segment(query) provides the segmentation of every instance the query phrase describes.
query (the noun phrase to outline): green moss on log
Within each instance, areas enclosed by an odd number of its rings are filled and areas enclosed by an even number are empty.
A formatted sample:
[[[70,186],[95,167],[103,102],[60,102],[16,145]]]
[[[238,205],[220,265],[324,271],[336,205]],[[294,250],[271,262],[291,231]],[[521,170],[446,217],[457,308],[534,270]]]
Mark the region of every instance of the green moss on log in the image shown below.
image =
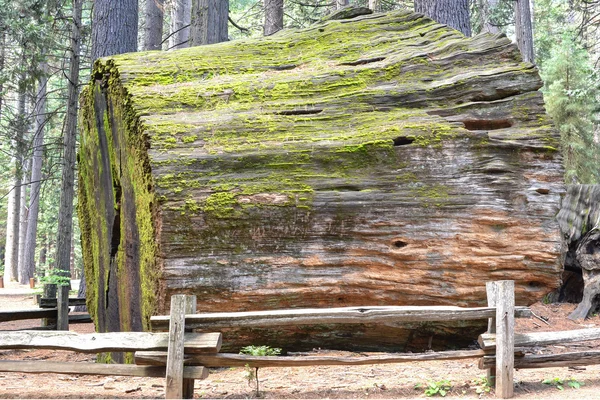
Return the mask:
[[[324,21],[306,30],[282,32],[262,39],[236,41],[175,51],[126,54],[99,60],[95,65],[92,81],[82,96],[82,118],[85,122],[80,157],[80,200],[86,269],[99,315],[110,315],[112,268],[117,267],[119,283],[138,273],[138,299],[128,284],[117,284],[115,298],[129,309],[118,313],[121,328],[131,327],[138,307],[142,322],[155,312],[167,312],[170,293],[195,293],[202,301],[198,309],[210,311],[376,304],[433,304],[482,305],[485,301],[485,279],[517,279],[517,301],[530,302],[558,283],[558,237],[553,230],[562,171],[557,151],[558,135],[544,111],[537,69],[522,61],[517,48],[505,37],[486,35],[470,38],[419,15],[400,11],[342,21]],[[529,189],[543,181],[547,199],[536,198]],[[276,333],[284,343],[288,336]],[[395,337],[391,326],[388,339]]]

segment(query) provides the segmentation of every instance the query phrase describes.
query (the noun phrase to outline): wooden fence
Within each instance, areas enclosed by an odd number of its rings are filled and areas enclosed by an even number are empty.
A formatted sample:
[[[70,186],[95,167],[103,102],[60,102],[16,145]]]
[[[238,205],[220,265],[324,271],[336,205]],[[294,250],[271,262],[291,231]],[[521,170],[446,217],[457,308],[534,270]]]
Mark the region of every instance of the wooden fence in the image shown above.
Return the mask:
[[[0,332],[0,348],[33,348],[64,349],[87,352],[134,351],[136,365],[109,366],[94,364],[1,361],[0,371],[41,372],[149,376],[166,376],[166,398],[191,398],[193,394],[193,379],[201,379],[207,375],[204,367],[289,367],[327,365],[356,365],[473,358],[480,358],[479,367],[488,370],[488,376],[495,379],[496,397],[509,398],[513,396],[513,368],[531,368],[596,364],[600,361],[600,352],[569,353],[556,355],[526,355],[523,347],[587,340],[600,339],[600,328],[550,333],[514,334],[514,317],[531,317],[531,311],[525,307],[514,307],[514,281],[500,281],[487,284],[489,307],[470,308],[448,307],[403,307],[387,306],[322,309],[301,309],[229,313],[195,314],[196,296],[177,295],[172,297],[170,316],[155,316],[151,320],[153,330],[168,330],[168,333],[112,333],[80,335],[69,332]],[[470,320],[474,319],[490,319],[489,331],[479,337],[480,350],[433,352],[418,354],[393,354],[359,357],[304,356],[300,357],[274,356],[256,356],[220,353],[221,334],[212,332],[219,329],[233,327],[262,327],[292,325],[345,323],[377,323]],[[207,333],[191,333],[191,329],[201,329]]]
[[[0,310],[0,322],[35,319],[42,319],[42,323],[40,327],[32,328],[38,330],[69,330],[69,323],[84,323],[91,322],[90,314],[69,315],[69,306],[85,305],[85,298],[68,298],[68,286],[58,286],[54,284],[45,284],[44,287],[43,297],[38,297],[38,301],[39,309],[17,310]]]

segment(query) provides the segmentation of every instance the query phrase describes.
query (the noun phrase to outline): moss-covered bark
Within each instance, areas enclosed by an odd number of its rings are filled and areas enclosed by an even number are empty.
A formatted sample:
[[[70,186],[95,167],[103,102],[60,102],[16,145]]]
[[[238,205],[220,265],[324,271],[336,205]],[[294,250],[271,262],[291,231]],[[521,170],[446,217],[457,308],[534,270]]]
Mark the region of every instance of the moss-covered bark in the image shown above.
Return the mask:
[[[305,30],[283,32],[266,38],[190,48],[178,51],[125,54],[96,62],[93,81],[82,96],[85,126],[80,157],[80,215],[83,230],[86,272],[95,297],[100,330],[111,324],[111,306],[117,306],[120,329],[141,328],[153,312],[167,312],[169,295],[180,292],[197,294],[200,312],[295,307],[394,304],[440,304],[473,305],[485,303],[485,280],[516,279],[518,304],[531,303],[558,285],[560,239],[554,219],[562,186],[558,137],[543,109],[539,77],[533,65],[522,62],[518,51],[505,37],[486,35],[470,38],[419,15],[402,11],[391,14],[365,16],[346,21],[327,21]],[[266,344],[297,348],[329,345],[366,347],[409,348],[415,331],[390,327],[335,328],[333,337],[315,328],[265,334]],[[438,326],[421,327],[421,337],[448,337],[454,330]],[[242,332],[235,344],[259,344],[260,332]]]

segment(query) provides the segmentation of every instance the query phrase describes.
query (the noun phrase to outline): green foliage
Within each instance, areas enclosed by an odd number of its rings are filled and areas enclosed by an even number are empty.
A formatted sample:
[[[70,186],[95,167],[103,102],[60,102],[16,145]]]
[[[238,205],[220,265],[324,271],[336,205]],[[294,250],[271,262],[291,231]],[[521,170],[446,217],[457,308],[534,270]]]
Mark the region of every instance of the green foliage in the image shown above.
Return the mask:
[[[70,284],[69,271],[66,270],[56,269],[45,270],[45,274],[39,277],[39,281],[43,284],[55,284],[59,286],[66,286]]]
[[[251,345],[244,347],[240,350],[240,354],[245,354],[255,356],[275,356],[281,354],[282,348],[272,348],[269,346],[257,346]]]
[[[472,382],[474,386],[476,393],[480,395],[480,397],[483,395],[491,393],[492,387],[490,380],[485,376],[475,378]]]
[[[257,346],[252,345],[244,347],[240,350],[240,354],[245,354],[255,356],[275,356],[280,354],[282,350],[281,348],[272,348],[269,346]],[[247,363],[246,368],[246,377],[249,385],[255,382],[256,397],[259,397],[260,395],[258,373],[259,367],[255,367],[253,370]]]
[[[594,140],[594,124],[597,111],[600,107],[597,99],[598,93],[598,77],[590,62],[587,51],[577,42],[574,34],[566,32],[552,49],[550,57],[545,63],[542,73],[544,84],[543,90],[548,113],[552,116],[561,134],[565,168],[565,180],[569,183],[577,183],[596,184],[600,182],[600,170],[598,166],[600,159],[600,148]]]
[[[577,379],[572,378],[565,380],[561,378],[556,377],[554,378],[546,379],[542,381],[542,383],[548,385],[556,387],[556,389],[563,391],[564,389],[565,382],[567,386],[573,389],[578,389],[585,384],[581,382],[576,380]]]
[[[445,379],[438,381],[431,381],[427,383],[423,393],[428,397],[438,396],[445,397],[452,388],[450,381]],[[414,388],[419,389],[424,386],[421,384],[417,384]]]

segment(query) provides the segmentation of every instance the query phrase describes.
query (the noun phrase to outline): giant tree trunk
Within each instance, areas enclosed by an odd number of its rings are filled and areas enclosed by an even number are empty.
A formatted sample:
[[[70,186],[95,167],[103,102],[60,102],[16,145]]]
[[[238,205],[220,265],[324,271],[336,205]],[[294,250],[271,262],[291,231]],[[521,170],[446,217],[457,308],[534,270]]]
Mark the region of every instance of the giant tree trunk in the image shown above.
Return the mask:
[[[92,27],[92,60],[110,55],[137,51],[138,19],[138,0],[121,0],[117,1],[107,0],[94,0]]]
[[[516,41],[523,57],[524,61],[532,63],[534,62],[533,31],[529,0],[516,0],[514,4],[515,16],[515,25]]]
[[[461,32],[466,36],[471,36],[471,29],[469,13],[469,4],[468,0],[414,0],[414,6],[415,12],[422,13],[427,16],[440,23],[445,24]]]
[[[577,280],[569,275],[570,281],[577,283],[569,285],[569,281],[565,279],[565,283],[561,291],[561,295],[567,298],[579,298],[579,305],[568,318],[575,319],[585,319],[600,308],[600,185],[569,185],[557,218],[566,243],[563,249],[565,264],[565,272],[581,278]]]
[[[485,34],[471,39],[418,14],[402,11],[341,21],[331,20],[307,29],[251,40],[196,47],[168,53],[129,54],[100,60],[82,97],[83,130],[80,157],[79,209],[90,312],[99,321],[117,321],[124,330],[139,322],[147,326],[150,315],[168,312],[172,293],[197,294],[199,311],[234,311],[304,307],[330,307],[372,305],[486,305],[485,282],[500,279],[516,280],[517,305],[532,304],[560,284],[560,237],[555,217],[563,187],[559,137],[544,109],[537,69],[522,62],[518,49],[507,39]],[[328,326],[242,331],[225,336],[228,347],[263,344],[289,349],[323,347],[403,350],[443,346],[448,339],[460,346],[485,330],[485,320],[475,325],[420,324],[408,326]]]
[[[37,245],[37,228],[38,224],[40,192],[41,187],[43,154],[44,135],[47,118],[46,112],[47,72],[47,65],[44,61],[39,68],[43,75],[39,80],[39,85],[36,98],[35,113],[35,129],[33,143],[33,149],[31,175],[30,196],[28,219],[25,240],[24,256],[22,261],[23,273],[19,281],[23,284],[29,283],[29,279],[34,277],[35,273],[35,253]]]

